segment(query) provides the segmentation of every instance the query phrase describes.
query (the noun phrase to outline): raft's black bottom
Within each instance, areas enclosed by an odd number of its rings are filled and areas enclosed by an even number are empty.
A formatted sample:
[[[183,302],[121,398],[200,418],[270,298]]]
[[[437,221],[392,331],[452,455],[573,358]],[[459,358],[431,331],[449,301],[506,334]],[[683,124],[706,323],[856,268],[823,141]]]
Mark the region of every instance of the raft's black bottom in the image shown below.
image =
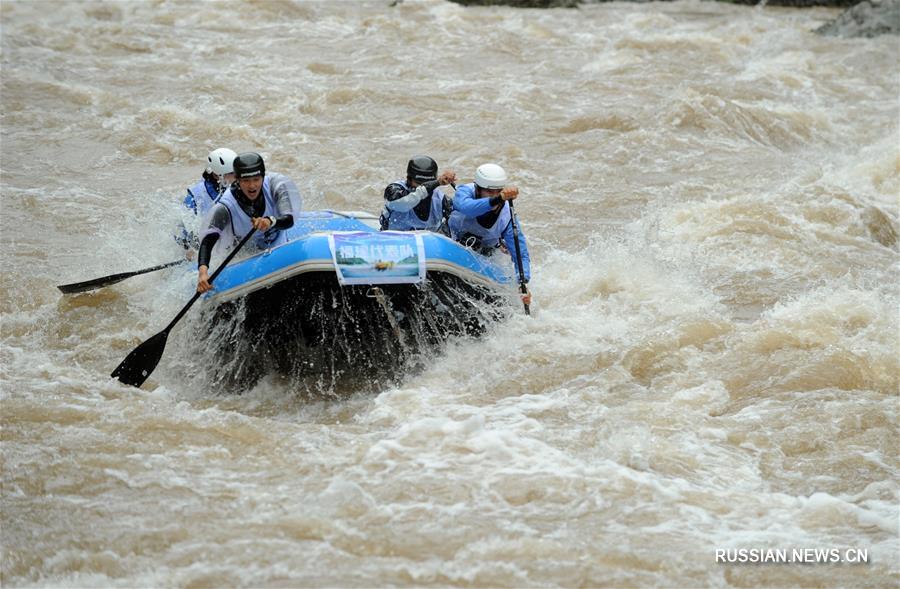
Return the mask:
[[[294,379],[300,379],[316,390],[358,389],[396,384],[412,369],[433,357],[449,337],[480,335],[489,323],[503,315],[502,297],[490,289],[473,286],[452,275],[430,272],[428,281],[420,285],[340,286],[333,273],[307,273],[210,310],[212,320],[203,322],[212,326],[207,341],[213,361],[209,363],[213,384],[231,391],[245,390],[265,375],[273,372]]]

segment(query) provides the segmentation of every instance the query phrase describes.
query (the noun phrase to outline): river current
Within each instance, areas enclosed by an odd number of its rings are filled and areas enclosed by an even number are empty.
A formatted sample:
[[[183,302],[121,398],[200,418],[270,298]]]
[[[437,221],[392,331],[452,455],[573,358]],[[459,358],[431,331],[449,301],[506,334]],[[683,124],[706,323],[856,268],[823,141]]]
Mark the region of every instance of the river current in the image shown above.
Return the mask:
[[[9,587],[632,587],[887,587],[898,583],[898,302],[900,155],[898,38],[830,39],[810,32],[839,13],[834,8],[802,10],[695,2],[590,4],[579,9],[467,8],[441,0],[398,2],[8,2],[0,3],[2,134],[0,401],[2,405],[2,585]],[[479,339],[455,339],[397,385],[324,392],[273,376],[241,394],[225,395],[192,376],[204,362],[197,308],[174,331],[161,364],[143,389],[125,387],[107,375],[135,345],[163,328],[190,297],[194,275],[174,269],[138,277],[90,294],[62,296],[55,285],[152,266],[181,255],[171,236],[185,188],[198,180],[207,151],[221,146],[262,152],[270,169],[293,177],[307,209],[380,211],[384,185],[402,176],[408,157],[425,152],[468,182],[481,162],[501,163],[521,190],[516,206],[533,255],[533,316],[514,309]],[[835,548],[842,562],[719,562],[717,552]],[[855,549],[866,552],[868,564],[847,562]]]

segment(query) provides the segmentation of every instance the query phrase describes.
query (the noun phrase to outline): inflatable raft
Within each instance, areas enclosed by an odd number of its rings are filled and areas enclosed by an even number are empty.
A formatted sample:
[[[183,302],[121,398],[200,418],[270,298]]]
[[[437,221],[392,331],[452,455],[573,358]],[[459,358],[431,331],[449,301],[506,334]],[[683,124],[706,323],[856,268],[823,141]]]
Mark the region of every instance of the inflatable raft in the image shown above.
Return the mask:
[[[420,362],[436,352],[438,345],[453,335],[476,335],[501,314],[504,302],[515,296],[512,266],[508,255],[483,256],[440,234],[426,231],[399,232],[378,230],[378,218],[366,212],[313,211],[300,213],[289,233],[289,242],[232,263],[221,272],[205,301],[205,313],[212,314],[208,344],[215,359],[215,380],[243,385],[271,372],[292,376],[316,375],[327,388],[347,375],[367,380],[396,380],[408,361]]]

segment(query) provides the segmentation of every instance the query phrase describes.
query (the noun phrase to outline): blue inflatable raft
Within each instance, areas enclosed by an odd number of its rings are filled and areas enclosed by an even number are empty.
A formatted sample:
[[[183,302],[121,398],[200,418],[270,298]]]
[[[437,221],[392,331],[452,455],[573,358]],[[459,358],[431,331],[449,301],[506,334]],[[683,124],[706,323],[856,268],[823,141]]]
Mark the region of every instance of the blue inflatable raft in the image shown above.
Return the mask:
[[[300,213],[289,233],[289,242],[231,264],[222,271],[215,283],[215,290],[210,298],[215,303],[229,301],[309,273],[333,274],[341,285],[367,285],[420,283],[440,273],[452,275],[469,284],[490,288],[500,288],[512,281],[512,269],[508,258],[501,259],[507,265],[499,265],[494,258],[480,255],[441,234],[427,231],[409,232],[382,232],[378,230],[378,218],[367,212],[313,211]],[[352,256],[341,256],[342,251],[352,251]],[[401,256],[410,249],[414,250],[410,256]]]
[[[440,234],[426,231],[400,232],[378,230],[378,217],[364,212],[313,211],[300,213],[289,233],[289,242],[229,264],[216,279],[214,290],[206,298],[205,313],[212,313],[208,343],[215,358],[215,380],[244,387],[269,372],[302,377],[316,375],[320,386],[332,389],[348,378],[371,381],[397,380],[411,364],[426,361],[450,335],[476,335],[500,316],[515,293],[511,261],[507,255],[483,256]]]

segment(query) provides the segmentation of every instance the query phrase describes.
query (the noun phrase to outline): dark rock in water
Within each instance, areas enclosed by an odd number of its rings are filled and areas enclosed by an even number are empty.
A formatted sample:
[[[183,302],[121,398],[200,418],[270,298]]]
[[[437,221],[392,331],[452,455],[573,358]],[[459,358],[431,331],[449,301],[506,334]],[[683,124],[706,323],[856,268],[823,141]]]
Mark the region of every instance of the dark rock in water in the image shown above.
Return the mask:
[[[803,8],[810,7],[848,7],[856,4],[860,0],[719,0],[727,3],[749,5],[758,5],[775,6]]]
[[[458,4],[466,6],[495,6],[500,5],[521,8],[574,8],[584,4],[594,4],[614,0],[449,0]],[[763,4],[773,6],[802,7],[824,6],[837,7],[847,7],[855,5],[860,0],[720,0],[728,3],[752,5]],[[653,0],[630,0],[634,2],[644,2]],[[403,0],[395,0],[393,6]]]
[[[900,0],[884,0],[880,2],[864,1],[845,11],[833,21],[817,29],[817,33],[828,36],[853,37],[873,37],[885,34],[900,34]]]
[[[464,6],[509,6],[519,8],[575,8],[582,3],[580,0],[451,0],[451,1]]]
[[[831,36],[854,37],[872,37],[884,34],[900,34],[900,0],[865,1],[853,0],[718,0],[728,3],[750,5],[761,5],[791,7],[851,7],[836,19],[815,31],[821,34]],[[576,8],[582,4],[593,4],[603,2],[608,0],[450,0],[458,4],[466,6],[508,6],[518,8]],[[631,0],[639,3],[646,0]],[[403,1],[395,0],[393,5]]]

